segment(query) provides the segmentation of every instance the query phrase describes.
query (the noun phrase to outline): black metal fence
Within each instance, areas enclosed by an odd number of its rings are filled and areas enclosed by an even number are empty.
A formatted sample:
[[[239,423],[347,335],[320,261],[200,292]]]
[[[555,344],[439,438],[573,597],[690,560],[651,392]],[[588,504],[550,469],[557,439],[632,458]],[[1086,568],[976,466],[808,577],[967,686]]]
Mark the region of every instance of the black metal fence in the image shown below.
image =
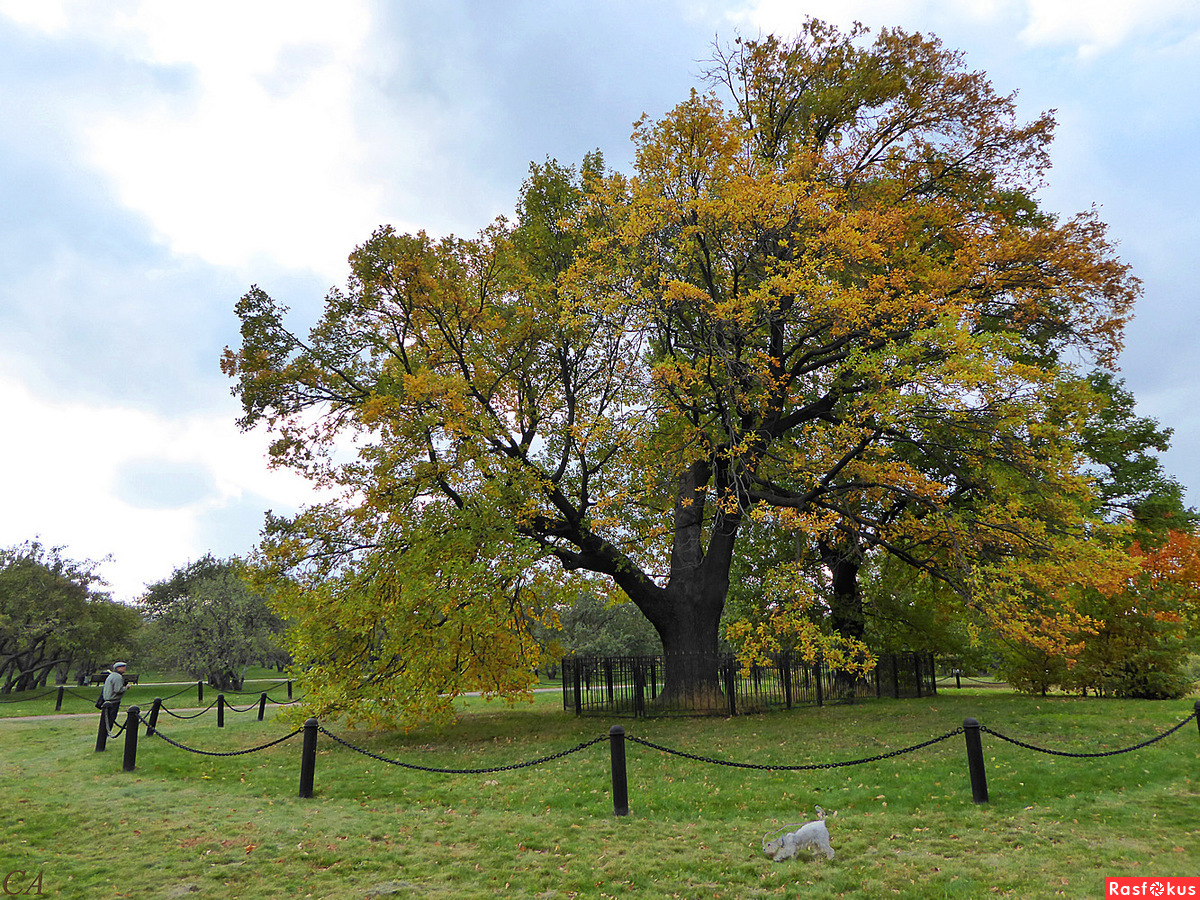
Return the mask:
[[[666,662],[662,656],[620,657],[571,656],[562,661],[564,710],[580,715],[639,717],[674,715],[739,715],[809,705],[852,702],[867,698],[916,698],[936,695],[936,674],[932,652],[902,652],[881,655],[873,672],[865,678],[831,670],[821,663],[806,663],[789,653],[779,654],[766,665],[755,665],[744,671],[732,653],[700,659],[689,658],[689,668],[716,673],[716,682],[702,703],[681,702],[677,696],[664,694]]]

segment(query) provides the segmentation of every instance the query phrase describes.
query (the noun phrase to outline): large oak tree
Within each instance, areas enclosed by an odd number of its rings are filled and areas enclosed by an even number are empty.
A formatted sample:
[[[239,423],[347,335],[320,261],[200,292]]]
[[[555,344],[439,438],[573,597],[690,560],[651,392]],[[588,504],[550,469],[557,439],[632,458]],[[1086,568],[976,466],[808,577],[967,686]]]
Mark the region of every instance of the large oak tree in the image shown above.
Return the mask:
[[[1004,626],[1043,631],[1051,645],[1066,616],[1047,563],[1052,550],[1068,577],[1103,582],[1121,574],[1098,541],[1088,541],[1090,497],[1075,438],[1090,401],[1086,385],[1061,360],[1112,363],[1138,286],[1115,254],[1094,211],[1060,220],[1039,207],[1035,194],[1047,170],[1052,116],[1018,122],[1013,103],[934,39],[887,29],[874,38],[810,21],[794,41],[739,42],[715,55],[711,93],[696,92],[662,118],[638,123],[633,173],[607,173],[597,153],[577,169],[550,162],[532,168],[513,221],[498,220],[472,240],[379,230],[352,254],[350,284],[329,294],[324,315],[305,339],[286,323],[286,308],[255,287],[239,302],[243,345],[223,358],[246,410],[241,425],[275,429],[274,462],[298,468],[339,496],[269,528],[262,561],[296,627],[293,651],[312,671],[328,708],[433,713],[457,690],[517,688],[534,650],[524,625],[547,612],[572,573],[587,575],[629,597],[657,629],[668,658],[668,699],[706,704],[718,690],[712,669],[688,660],[714,648],[735,562],[757,552],[748,531],[786,531],[819,548],[829,564],[878,547],[954,583],[974,607]]]

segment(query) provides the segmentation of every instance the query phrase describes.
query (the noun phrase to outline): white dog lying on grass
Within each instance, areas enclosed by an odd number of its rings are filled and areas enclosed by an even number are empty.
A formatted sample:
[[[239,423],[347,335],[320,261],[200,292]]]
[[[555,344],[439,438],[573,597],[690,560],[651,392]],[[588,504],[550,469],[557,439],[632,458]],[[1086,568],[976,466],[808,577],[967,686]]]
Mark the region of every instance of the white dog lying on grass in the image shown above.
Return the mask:
[[[780,861],[796,857],[799,851],[805,850],[814,853],[822,853],[830,860],[836,855],[830,844],[830,837],[825,821],[825,812],[820,806],[816,807],[818,819],[804,824],[796,830],[785,833],[778,837],[771,837],[779,834],[780,829],[764,838],[763,851],[775,861]],[[795,825],[788,825],[783,828],[795,828]]]

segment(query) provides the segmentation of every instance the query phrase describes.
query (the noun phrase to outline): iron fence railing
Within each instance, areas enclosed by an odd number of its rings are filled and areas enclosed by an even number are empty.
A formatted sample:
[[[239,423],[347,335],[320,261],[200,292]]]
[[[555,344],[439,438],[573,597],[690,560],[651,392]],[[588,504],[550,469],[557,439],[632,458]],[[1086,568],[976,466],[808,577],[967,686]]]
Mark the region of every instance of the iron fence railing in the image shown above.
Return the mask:
[[[671,657],[672,670],[687,669],[700,674],[701,691],[683,692],[665,690],[668,660],[661,656],[567,657],[562,662],[564,710],[580,715],[632,716],[636,717],[680,714],[736,715],[791,708],[800,705],[820,705],[880,697],[903,698],[936,695],[936,676],[933,653],[901,652],[881,655],[873,672],[864,678],[832,670],[820,662],[808,664],[789,653],[778,654],[766,664],[743,669],[734,655]]]

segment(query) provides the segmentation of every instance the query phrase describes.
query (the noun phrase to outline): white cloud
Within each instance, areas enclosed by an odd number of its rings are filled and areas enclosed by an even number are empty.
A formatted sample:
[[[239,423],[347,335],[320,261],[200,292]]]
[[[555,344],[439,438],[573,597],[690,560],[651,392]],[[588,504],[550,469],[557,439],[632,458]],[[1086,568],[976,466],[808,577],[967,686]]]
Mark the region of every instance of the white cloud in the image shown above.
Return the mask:
[[[1139,36],[1161,31],[1173,24],[1194,28],[1200,25],[1200,6],[1193,0],[1027,0],[1028,23],[1020,35],[1023,41],[1035,45],[1075,45],[1080,56],[1091,57],[1113,49]]]
[[[811,0],[799,6],[790,0],[753,0],[729,17],[737,24],[766,32],[795,33],[808,15],[846,26],[857,20],[874,27],[899,24],[912,29],[915,22],[936,26],[942,24],[1018,22],[1019,40],[1028,45],[1074,46],[1079,56],[1092,56],[1111,50],[1132,39],[1174,25],[1194,29],[1200,25],[1200,5],[1193,0]]]
[[[60,0],[0,0],[0,14],[18,24],[50,34],[54,34],[66,30],[70,21],[65,3]]]
[[[372,181],[357,116],[370,82],[360,74],[372,25],[365,0],[329,4],[312,0],[222,0],[190,5],[143,0],[119,6],[0,0],[0,14],[61,39],[66,33],[124,61],[129,79],[145,72],[146,83],[116,84],[110,102],[81,115],[86,159],[113,183],[122,204],[145,215],[162,240],[178,254],[192,254],[212,264],[240,267],[265,258],[280,266],[318,271],[331,281],[344,281],[348,251],[382,221],[383,188]]]
[[[282,512],[314,499],[308,484],[289,472],[267,470],[264,436],[240,433],[229,416],[194,416],[173,422],[133,409],[51,401],[30,392],[21,383],[0,373],[0,412],[7,434],[21,437],[0,443],[0,546],[10,546],[38,536],[46,544],[65,545],[69,556],[76,559],[114,557],[100,569],[120,600],[138,596],[146,582],[167,577],[174,568],[209,551],[202,530],[202,519],[228,512],[248,497],[261,498]],[[142,490],[151,490],[163,472],[175,471],[191,477],[188,484],[178,484],[173,503],[170,490],[140,497],[131,495],[130,472],[143,472]],[[251,550],[253,534],[239,551]]]

